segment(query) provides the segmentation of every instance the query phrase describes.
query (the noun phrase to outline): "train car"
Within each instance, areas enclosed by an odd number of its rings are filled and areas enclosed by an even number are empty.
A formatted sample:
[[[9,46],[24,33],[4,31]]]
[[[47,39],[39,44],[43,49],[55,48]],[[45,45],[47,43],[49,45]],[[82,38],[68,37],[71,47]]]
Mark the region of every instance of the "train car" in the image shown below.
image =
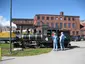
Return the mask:
[[[3,31],[5,32],[0,32],[0,41],[9,41],[10,40],[10,32],[8,31]],[[12,37],[12,41],[16,40],[16,34],[12,32],[12,36],[11,37]]]

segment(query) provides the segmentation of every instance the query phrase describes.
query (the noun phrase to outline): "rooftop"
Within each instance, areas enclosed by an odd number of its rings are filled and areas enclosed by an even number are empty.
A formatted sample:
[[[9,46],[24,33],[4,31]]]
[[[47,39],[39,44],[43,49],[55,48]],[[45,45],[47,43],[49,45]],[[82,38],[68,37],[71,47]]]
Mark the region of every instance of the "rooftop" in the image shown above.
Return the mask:
[[[42,15],[43,16],[63,16],[61,15],[50,14],[36,14],[36,16]],[[79,18],[81,16],[76,16],[64,15],[66,17],[78,17]]]
[[[81,30],[85,30],[85,27],[84,27],[82,28],[81,29]]]
[[[22,20],[33,21],[35,19],[31,19],[23,18],[14,18],[11,20]]]
[[[80,16],[74,16],[68,15],[64,15],[64,12],[60,12],[60,15],[50,14],[37,14],[34,16],[41,16],[39,15],[46,16],[60,16],[71,17],[76,17],[80,18]]]
[[[85,22],[81,22],[82,25],[85,26]]]

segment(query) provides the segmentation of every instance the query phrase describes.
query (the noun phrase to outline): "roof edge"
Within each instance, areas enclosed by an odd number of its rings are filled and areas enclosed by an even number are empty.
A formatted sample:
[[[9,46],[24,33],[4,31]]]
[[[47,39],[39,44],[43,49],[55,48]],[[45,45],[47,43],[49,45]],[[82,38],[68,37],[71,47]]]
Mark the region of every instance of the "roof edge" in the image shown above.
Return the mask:
[[[80,16],[76,16],[66,15],[61,15],[49,14],[37,14],[34,16],[40,15],[44,15],[55,16],[63,16],[74,17],[79,17],[80,19]]]

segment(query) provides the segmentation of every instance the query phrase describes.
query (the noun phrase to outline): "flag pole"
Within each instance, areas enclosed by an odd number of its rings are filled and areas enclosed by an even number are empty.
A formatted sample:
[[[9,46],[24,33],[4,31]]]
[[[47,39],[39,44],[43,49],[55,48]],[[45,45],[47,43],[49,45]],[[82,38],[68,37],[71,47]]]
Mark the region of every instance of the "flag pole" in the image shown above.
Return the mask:
[[[10,55],[12,52],[12,0],[10,0]]]

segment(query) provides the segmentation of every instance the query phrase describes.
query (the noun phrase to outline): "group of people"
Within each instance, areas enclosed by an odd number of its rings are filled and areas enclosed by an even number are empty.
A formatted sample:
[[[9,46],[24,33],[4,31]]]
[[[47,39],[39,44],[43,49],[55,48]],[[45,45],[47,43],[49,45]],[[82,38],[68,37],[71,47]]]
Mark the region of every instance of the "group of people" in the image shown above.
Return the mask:
[[[62,31],[61,34],[59,37],[60,38],[58,38],[58,37],[56,33],[54,32],[52,32],[53,45],[53,49],[54,51],[58,51],[58,40],[59,39],[60,47],[61,50],[64,50],[64,41],[66,37]]]

